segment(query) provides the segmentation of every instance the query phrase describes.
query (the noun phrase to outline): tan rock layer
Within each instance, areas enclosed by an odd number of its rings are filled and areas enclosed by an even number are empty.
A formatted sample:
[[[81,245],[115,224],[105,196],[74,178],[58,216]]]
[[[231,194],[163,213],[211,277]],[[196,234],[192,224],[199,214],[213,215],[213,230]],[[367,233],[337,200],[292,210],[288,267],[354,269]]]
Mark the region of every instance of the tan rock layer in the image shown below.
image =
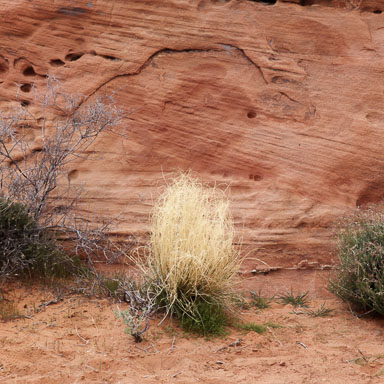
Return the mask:
[[[217,1],[211,0],[115,0],[34,0],[0,0],[0,37],[0,106],[6,108],[13,103],[23,103],[38,117],[40,113],[31,87],[43,91],[46,73],[56,74],[65,91],[84,95],[85,99],[113,92],[117,104],[127,112],[120,131],[127,133],[127,139],[105,135],[93,149],[103,154],[91,162],[80,162],[70,170],[71,183],[87,183],[83,209],[114,215],[124,210],[118,233],[134,233],[142,242],[147,238],[149,215],[153,200],[170,174],[180,169],[190,169],[205,181],[230,184],[234,217],[242,240],[244,253],[249,252],[247,265],[251,268],[261,259],[272,266],[295,266],[303,259],[320,265],[333,263],[331,225],[339,216],[357,205],[381,201],[384,191],[383,157],[384,23],[380,1],[318,1],[264,3],[244,0]]]

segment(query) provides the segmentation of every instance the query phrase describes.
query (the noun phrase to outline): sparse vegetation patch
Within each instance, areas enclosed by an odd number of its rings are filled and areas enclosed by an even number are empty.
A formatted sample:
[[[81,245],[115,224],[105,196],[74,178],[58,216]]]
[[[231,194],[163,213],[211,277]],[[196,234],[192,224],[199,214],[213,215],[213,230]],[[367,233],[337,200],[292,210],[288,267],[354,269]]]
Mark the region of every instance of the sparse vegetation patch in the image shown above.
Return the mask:
[[[309,303],[308,298],[308,291],[304,293],[302,293],[298,292],[296,295],[294,294],[292,288],[291,291],[288,293],[283,294],[277,297],[277,300],[283,304],[287,305],[288,304],[289,304],[295,307],[308,307]]]

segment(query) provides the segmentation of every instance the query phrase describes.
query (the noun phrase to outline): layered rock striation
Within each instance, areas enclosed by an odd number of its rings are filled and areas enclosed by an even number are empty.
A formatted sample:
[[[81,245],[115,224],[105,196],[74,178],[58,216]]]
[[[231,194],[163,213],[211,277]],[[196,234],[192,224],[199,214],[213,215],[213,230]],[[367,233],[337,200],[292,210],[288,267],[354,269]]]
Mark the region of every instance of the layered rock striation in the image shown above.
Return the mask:
[[[262,260],[273,266],[293,267],[305,259],[309,265],[320,266],[333,263],[331,226],[341,215],[358,206],[379,202],[384,194],[384,124],[384,8],[380,1],[330,0],[251,1],[245,0],[33,0],[0,0],[0,108],[21,103],[38,117],[40,112],[36,102],[35,91],[44,91],[47,73],[54,74],[60,81],[64,91],[83,95],[84,103],[98,96],[113,93],[116,104],[126,112],[119,129],[127,136],[106,135],[91,149],[99,154],[93,161],[79,161],[68,171],[72,183],[86,185],[82,207],[93,212],[112,215],[124,212],[117,231],[121,234],[133,233],[144,243],[149,232],[149,216],[152,204],[170,174],[176,171],[190,169],[204,181],[230,186],[233,212],[244,252],[248,254],[247,265],[251,268]],[[30,139],[38,142],[38,135]]]

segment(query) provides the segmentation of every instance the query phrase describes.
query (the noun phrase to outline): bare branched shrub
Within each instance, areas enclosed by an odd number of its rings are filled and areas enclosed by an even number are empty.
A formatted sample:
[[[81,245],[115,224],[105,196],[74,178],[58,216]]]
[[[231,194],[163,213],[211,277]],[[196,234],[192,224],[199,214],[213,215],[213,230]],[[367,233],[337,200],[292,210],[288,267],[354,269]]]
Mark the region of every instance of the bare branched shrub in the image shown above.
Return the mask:
[[[156,303],[156,299],[151,286],[145,283],[143,284],[139,284],[133,280],[129,281],[125,280],[119,287],[124,290],[124,300],[129,304],[129,308],[122,312],[119,307],[116,315],[120,318],[122,318],[126,327],[125,331],[135,338],[135,342],[141,342],[143,339],[143,334],[149,330],[149,321],[158,308]]]
[[[41,116],[36,117],[25,108],[0,113],[0,183],[3,199],[0,215],[17,207],[33,225],[24,226],[23,240],[19,241],[11,235],[17,233],[11,228],[4,227],[8,232],[3,236],[1,246],[6,250],[0,258],[0,278],[8,277],[25,269],[26,264],[33,265],[36,260],[31,256],[26,263],[25,248],[32,244],[34,239],[40,243],[49,246],[58,245],[58,240],[68,240],[73,243],[72,254],[86,255],[90,261],[96,257],[112,262],[124,253],[124,249],[111,240],[107,233],[112,221],[104,221],[101,226],[95,226],[93,217],[79,217],[76,208],[82,190],[71,185],[68,173],[70,164],[79,159],[90,158],[90,148],[102,133],[113,129],[122,117],[121,111],[117,109],[111,98],[99,98],[92,102],[82,105],[82,97],[65,94],[61,91],[59,83],[53,76],[47,79],[47,92],[42,96],[35,95],[41,107]],[[32,142],[30,138],[33,132],[40,136]]]

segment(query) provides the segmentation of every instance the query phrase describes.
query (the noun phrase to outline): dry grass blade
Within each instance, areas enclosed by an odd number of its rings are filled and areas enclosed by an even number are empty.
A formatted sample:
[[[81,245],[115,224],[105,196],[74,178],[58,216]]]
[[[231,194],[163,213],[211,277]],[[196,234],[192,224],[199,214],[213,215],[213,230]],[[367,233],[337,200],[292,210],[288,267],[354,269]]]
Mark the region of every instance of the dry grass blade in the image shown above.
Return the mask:
[[[230,303],[233,296],[233,283],[239,264],[239,254],[234,245],[234,239],[235,233],[229,207],[229,202],[224,193],[216,188],[208,188],[194,179],[188,174],[182,174],[169,186],[160,198],[154,208],[152,219],[151,250],[148,260],[149,264],[149,274],[161,292],[167,311],[172,314],[177,310],[190,316],[197,301],[201,300],[219,305],[223,307],[230,307]]]

